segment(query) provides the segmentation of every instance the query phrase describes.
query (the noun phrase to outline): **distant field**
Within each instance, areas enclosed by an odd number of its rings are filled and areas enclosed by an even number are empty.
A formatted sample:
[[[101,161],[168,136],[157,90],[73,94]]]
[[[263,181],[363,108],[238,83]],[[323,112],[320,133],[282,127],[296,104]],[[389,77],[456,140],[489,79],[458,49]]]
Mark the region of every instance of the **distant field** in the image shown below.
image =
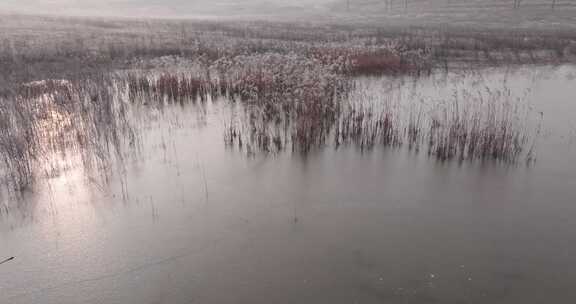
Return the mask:
[[[465,26],[540,28],[571,28],[576,27],[576,1],[570,0],[556,0],[555,4],[552,0],[521,0],[519,8],[514,8],[514,0],[338,0],[329,6],[331,11],[340,13],[344,18],[352,20],[362,20],[366,22],[374,22],[410,24],[445,24]]]
[[[48,1],[43,4],[31,5],[29,0],[0,2],[0,15],[12,12],[27,14],[60,15],[72,16],[83,15],[159,18],[189,18],[219,20],[253,20],[346,23],[358,23],[384,25],[446,25],[470,27],[541,29],[576,29],[576,0],[520,0],[520,8],[515,8],[515,0],[296,0],[292,1],[272,0],[214,0],[209,3],[196,0],[184,1],[173,0],[145,2],[125,1],[111,6],[95,0],[86,0],[64,8],[52,5]]]
[[[228,51],[234,54],[282,52],[302,53],[308,57],[314,48],[338,45],[350,48],[388,47],[392,43],[403,53],[425,53],[430,63],[444,66],[448,63],[467,63],[495,65],[505,63],[547,63],[573,62],[576,54],[576,33],[573,29],[575,22],[560,22],[561,27],[553,27],[554,23],[530,21],[524,16],[524,23],[513,24],[505,17],[500,24],[483,20],[481,15],[490,16],[478,10],[476,21],[458,22],[440,18],[443,13],[456,21],[458,14],[449,14],[439,6],[429,6],[436,9],[435,13],[417,13],[416,8],[422,10],[433,1],[412,0],[407,13],[379,13],[380,6],[365,0],[351,0],[351,10],[338,13],[335,7],[324,7],[335,12],[308,22],[281,19],[273,21],[233,20],[222,18],[218,20],[130,19],[125,18],[28,16],[15,14],[0,16],[0,83],[0,88],[9,83],[55,77],[100,70],[104,67],[122,68],[136,58],[175,55],[193,57],[208,56],[213,59],[226,55]],[[524,14],[524,7],[518,10],[502,8],[501,14]],[[557,14],[573,12],[576,17],[576,9],[562,8],[550,12]],[[465,6],[453,4],[453,8],[469,11]],[[375,8],[368,14],[361,11],[369,7]],[[531,3],[526,0],[526,8]],[[489,10],[498,11],[489,6]]]

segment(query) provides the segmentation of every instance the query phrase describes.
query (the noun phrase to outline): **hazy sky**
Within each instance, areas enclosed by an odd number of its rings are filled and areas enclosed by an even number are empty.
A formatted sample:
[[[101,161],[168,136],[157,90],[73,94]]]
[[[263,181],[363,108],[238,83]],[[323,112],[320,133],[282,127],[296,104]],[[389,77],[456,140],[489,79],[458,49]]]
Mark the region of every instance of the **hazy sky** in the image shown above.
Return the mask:
[[[90,15],[167,16],[180,16],[212,13],[216,14],[223,13],[229,14],[245,12],[266,11],[285,9],[309,9],[321,6],[335,0],[208,0],[0,0],[0,11],[38,14]]]

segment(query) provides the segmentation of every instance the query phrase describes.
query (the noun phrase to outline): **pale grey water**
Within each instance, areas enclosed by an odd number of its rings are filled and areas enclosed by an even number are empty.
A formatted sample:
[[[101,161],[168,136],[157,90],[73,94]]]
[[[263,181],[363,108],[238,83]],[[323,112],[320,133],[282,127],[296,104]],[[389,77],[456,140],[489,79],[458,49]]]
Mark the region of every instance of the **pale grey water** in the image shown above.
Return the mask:
[[[13,255],[16,259],[0,266],[0,303],[464,303],[568,303],[576,301],[573,285],[576,280],[576,105],[575,99],[576,69],[569,67],[520,68],[511,72],[486,70],[473,76],[436,76],[418,81],[416,92],[425,97],[451,94],[453,87],[472,79],[495,87],[507,78],[512,89],[532,88],[529,99],[537,111],[544,112],[544,131],[538,143],[537,161],[532,167],[449,163],[440,164],[429,158],[383,147],[362,154],[355,148],[323,149],[305,156],[285,154],[252,157],[223,147],[223,104],[209,104],[203,125],[193,107],[171,109],[145,132],[142,158],[126,165],[127,197],[123,198],[120,183],[112,181],[111,189],[102,188],[86,178],[82,168],[76,167],[46,182],[0,218],[0,260]],[[375,87],[389,82],[375,79],[365,81]],[[414,88],[409,80],[400,88]]]

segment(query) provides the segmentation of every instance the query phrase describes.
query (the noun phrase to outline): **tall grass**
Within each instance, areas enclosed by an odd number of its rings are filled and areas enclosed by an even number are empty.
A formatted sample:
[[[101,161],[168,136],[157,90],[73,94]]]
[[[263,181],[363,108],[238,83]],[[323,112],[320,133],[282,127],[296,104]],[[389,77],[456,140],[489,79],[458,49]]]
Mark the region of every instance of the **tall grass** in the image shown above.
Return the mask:
[[[460,160],[487,159],[506,162],[515,162],[523,152],[527,153],[529,140],[533,134],[530,133],[531,129],[526,125],[527,105],[513,100],[509,89],[497,90],[486,89],[485,92],[473,92],[465,91],[454,95],[453,99],[442,108],[435,111],[431,119],[427,136],[427,145],[428,153],[442,160],[456,159]],[[532,156],[526,154],[527,159]]]
[[[84,167],[96,169],[95,173],[109,170],[113,159],[123,158],[126,147],[137,145],[137,133],[129,122],[126,105],[120,97],[119,88],[109,79],[101,78],[87,81],[74,82],[61,80],[49,80],[23,84],[13,96],[0,98],[0,156],[3,162],[0,167],[2,180],[9,189],[19,192],[29,189],[40,176],[52,176],[65,169],[51,160],[57,156],[72,153],[80,154]],[[55,165],[47,168],[47,164]]]
[[[258,120],[251,122],[248,131],[234,128],[227,131],[225,138],[246,138],[248,134],[257,134],[259,140],[250,148],[258,148],[265,152],[270,152],[269,144],[272,140],[285,144],[276,148],[290,148],[302,152],[307,152],[315,147],[332,146],[336,148],[343,146],[353,146],[365,151],[379,147],[400,148],[424,153],[440,161],[456,160],[461,161],[492,161],[509,164],[513,164],[533,159],[533,150],[530,146],[537,134],[538,123],[536,114],[532,112],[525,96],[514,96],[509,88],[462,89],[454,92],[452,98],[436,100],[402,99],[384,94],[371,95],[366,93],[366,88],[361,86],[349,91],[345,98],[340,99],[338,110],[327,116],[315,111],[300,113],[282,112],[275,114],[278,119]],[[258,107],[249,110],[248,117],[254,121],[262,109]],[[304,137],[306,145],[302,146],[300,136]],[[278,121],[282,122],[282,128],[278,128]],[[286,115],[293,119],[285,120]],[[238,146],[246,145],[245,141]]]

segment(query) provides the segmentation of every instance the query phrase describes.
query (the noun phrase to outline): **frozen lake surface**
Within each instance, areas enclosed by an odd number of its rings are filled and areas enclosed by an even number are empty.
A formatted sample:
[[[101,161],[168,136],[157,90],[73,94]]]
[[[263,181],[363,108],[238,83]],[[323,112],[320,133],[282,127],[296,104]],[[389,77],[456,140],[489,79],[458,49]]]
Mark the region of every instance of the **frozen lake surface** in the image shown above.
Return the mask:
[[[388,94],[405,98],[432,98],[449,96],[460,86],[494,87],[504,84],[519,95],[529,89],[528,100],[536,112],[543,112],[542,132],[536,146],[536,162],[531,166],[450,162],[440,163],[431,158],[398,149],[380,147],[362,152],[353,147],[318,149],[304,155],[293,153],[248,156],[244,153],[225,147],[222,136],[230,108],[225,102],[209,103],[201,111],[195,105],[175,106],[155,115],[142,132],[142,150],[138,159],[127,162],[123,178],[113,175],[108,187],[88,175],[70,154],[65,161],[71,164],[68,170],[41,183],[21,201],[6,201],[0,217],[0,260],[14,256],[13,260],[0,265],[0,303],[124,303],[508,303],[576,303],[573,286],[576,281],[576,137],[576,69],[564,66],[440,74],[417,80],[365,79],[366,87],[390,87]]]

